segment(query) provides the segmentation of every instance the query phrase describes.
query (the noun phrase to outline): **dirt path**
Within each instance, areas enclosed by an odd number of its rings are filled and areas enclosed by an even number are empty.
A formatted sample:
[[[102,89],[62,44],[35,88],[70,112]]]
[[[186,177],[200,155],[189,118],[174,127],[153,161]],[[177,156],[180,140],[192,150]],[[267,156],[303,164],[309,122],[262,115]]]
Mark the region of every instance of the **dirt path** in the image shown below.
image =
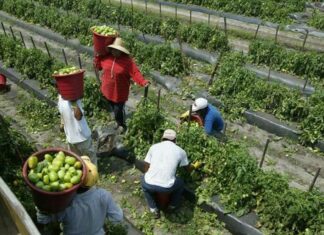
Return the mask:
[[[279,32],[277,38],[278,42],[285,45],[292,47],[302,47],[304,39],[304,34],[278,30]],[[234,20],[227,19],[227,30],[234,31],[242,34],[249,34],[254,36],[258,25],[250,24]],[[192,22],[203,22],[208,23],[208,20],[212,26],[213,25],[223,28],[224,26],[224,19],[216,16],[212,16],[208,17],[208,14],[197,12],[192,12],[191,16]],[[103,0],[103,2],[110,3],[119,6],[122,1],[122,5],[130,7],[132,2],[135,10],[145,11],[145,2],[138,0]],[[305,46],[305,48],[322,52],[324,52],[324,39],[312,36],[308,36]],[[258,32],[258,37],[269,39],[275,39],[276,29],[264,26],[260,26]],[[147,2],[147,8],[148,12],[151,12],[156,14],[160,14],[160,8],[158,3]],[[163,16],[175,16],[175,8],[170,6],[162,6],[161,11]],[[190,12],[186,10],[181,9],[177,9],[177,18],[189,21],[190,17]]]

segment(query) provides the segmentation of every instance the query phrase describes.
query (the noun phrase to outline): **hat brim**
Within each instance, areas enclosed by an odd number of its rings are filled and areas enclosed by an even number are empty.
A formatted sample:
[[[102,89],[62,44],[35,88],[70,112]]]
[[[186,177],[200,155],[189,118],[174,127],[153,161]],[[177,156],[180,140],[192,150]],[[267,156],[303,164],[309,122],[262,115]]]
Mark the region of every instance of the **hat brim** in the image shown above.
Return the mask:
[[[116,49],[120,51],[125,53],[125,54],[129,55],[130,53],[127,49],[121,46],[117,45],[109,45],[108,48],[111,48]]]
[[[197,106],[193,105],[192,106],[192,112],[196,112],[196,111],[200,110]]]

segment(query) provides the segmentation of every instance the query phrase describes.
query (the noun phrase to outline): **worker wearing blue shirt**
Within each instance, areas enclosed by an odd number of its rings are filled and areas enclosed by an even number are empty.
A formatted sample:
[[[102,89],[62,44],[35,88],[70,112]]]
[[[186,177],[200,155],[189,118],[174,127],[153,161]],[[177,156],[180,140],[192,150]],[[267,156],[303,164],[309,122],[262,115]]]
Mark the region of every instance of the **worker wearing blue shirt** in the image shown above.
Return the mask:
[[[104,235],[105,233],[103,228],[106,217],[107,218],[114,223],[122,222],[123,218],[123,212],[113,199],[111,193],[101,188],[94,187],[99,177],[98,174],[97,168],[86,155],[82,157],[86,165],[88,171],[85,180],[71,203],[65,210],[56,214],[49,214],[37,210],[37,219],[38,223],[45,225],[56,221],[62,223],[63,231],[63,235]]]
[[[192,111],[196,113],[200,116],[203,121],[204,127],[206,134],[211,135],[219,135],[222,131],[224,127],[224,122],[222,118],[220,113],[217,108],[210,104],[209,105],[207,100],[203,98],[197,98],[194,102],[192,106]]]

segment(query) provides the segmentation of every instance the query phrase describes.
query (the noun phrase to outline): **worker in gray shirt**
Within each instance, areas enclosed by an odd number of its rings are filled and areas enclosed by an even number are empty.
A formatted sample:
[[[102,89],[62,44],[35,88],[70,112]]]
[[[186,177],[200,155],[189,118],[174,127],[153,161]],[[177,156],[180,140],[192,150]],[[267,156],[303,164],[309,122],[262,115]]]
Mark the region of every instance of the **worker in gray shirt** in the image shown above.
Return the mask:
[[[91,163],[89,157],[83,156],[82,158],[86,164],[88,172],[83,186],[78,189],[78,192],[69,206],[63,211],[56,214],[47,214],[43,212],[37,211],[37,221],[41,224],[48,224],[56,221],[62,223],[63,235],[101,235],[105,234],[103,227],[106,218],[115,223],[122,222],[123,218],[123,213],[120,207],[113,200],[111,193],[101,188],[92,187],[97,183],[98,175],[97,167]]]

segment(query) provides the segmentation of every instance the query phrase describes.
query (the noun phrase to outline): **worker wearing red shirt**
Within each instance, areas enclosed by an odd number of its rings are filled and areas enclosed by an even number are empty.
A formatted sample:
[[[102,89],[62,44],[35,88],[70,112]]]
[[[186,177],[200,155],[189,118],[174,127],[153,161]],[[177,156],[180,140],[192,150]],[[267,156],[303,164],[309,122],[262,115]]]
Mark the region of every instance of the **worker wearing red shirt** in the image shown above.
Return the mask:
[[[138,84],[143,87],[148,85],[150,83],[143,76],[136,65],[133,59],[129,56],[130,52],[123,46],[123,42],[121,38],[117,37],[113,44],[109,45],[108,48],[109,54],[103,57],[96,55],[94,62],[96,68],[103,71],[101,78],[101,91],[104,96],[108,101],[112,108],[114,112],[116,123],[117,121],[118,126],[122,126],[124,130],[126,129],[124,109],[125,103],[128,100],[130,84],[130,77]]]

